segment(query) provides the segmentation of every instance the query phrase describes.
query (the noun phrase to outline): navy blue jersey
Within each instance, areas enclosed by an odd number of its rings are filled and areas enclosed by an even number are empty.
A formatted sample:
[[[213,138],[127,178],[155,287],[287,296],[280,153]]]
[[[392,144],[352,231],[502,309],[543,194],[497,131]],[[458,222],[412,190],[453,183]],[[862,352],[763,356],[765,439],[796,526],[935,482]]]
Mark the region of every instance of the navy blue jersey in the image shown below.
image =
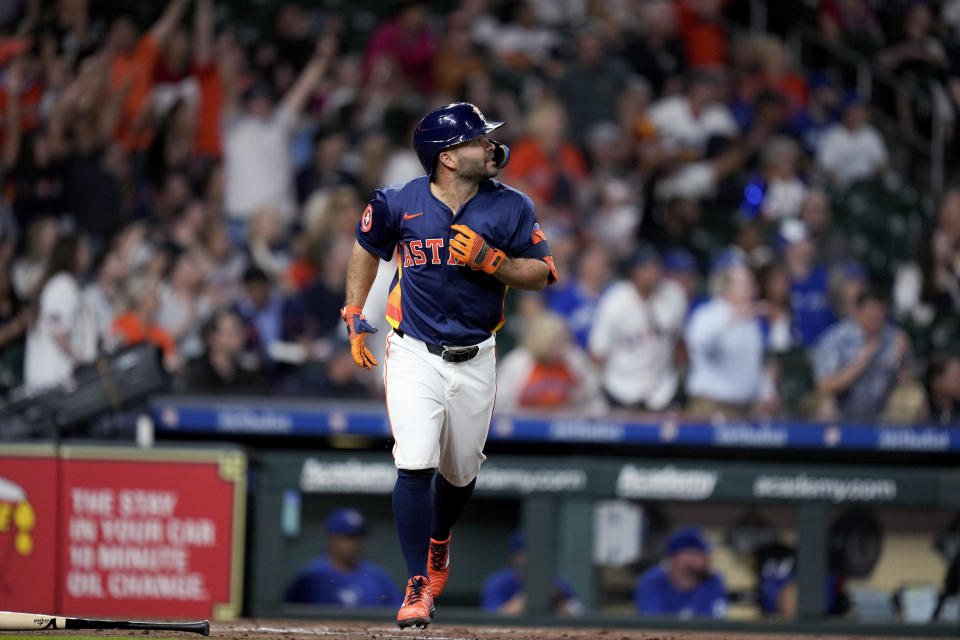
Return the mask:
[[[402,595],[387,573],[380,567],[364,560],[353,570],[345,573],[335,568],[326,557],[321,557],[310,563],[297,577],[287,590],[284,600],[291,602],[337,605],[348,607],[385,606],[396,606],[402,602]]]
[[[429,177],[423,176],[401,185],[392,185],[377,191],[365,209],[356,230],[357,241],[366,249],[388,261],[397,249],[399,267],[392,283],[387,303],[387,320],[391,325],[425,342],[444,345],[468,345],[482,342],[503,324],[503,308],[506,286],[492,275],[466,266],[448,252],[449,241],[457,233],[449,228],[453,224],[465,224],[494,247],[504,251],[509,257],[541,259],[550,267],[550,282],[557,280],[549,247],[537,222],[532,202],[525,194],[492,179],[482,182],[476,195],[455,214],[429,190]]]
[[[635,603],[638,614],[655,616],[674,615],[685,618],[696,616],[720,618],[726,616],[727,598],[723,580],[719,574],[713,573],[691,591],[678,591],[669,580],[666,569],[662,566],[656,565],[643,572],[637,582],[635,592]]]
[[[514,567],[508,567],[488,576],[483,585],[481,599],[481,606],[488,611],[497,611],[519,593],[523,591],[523,584]],[[563,578],[557,578],[553,585],[553,593],[564,601],[576,600],[577,596],[571,584]]]

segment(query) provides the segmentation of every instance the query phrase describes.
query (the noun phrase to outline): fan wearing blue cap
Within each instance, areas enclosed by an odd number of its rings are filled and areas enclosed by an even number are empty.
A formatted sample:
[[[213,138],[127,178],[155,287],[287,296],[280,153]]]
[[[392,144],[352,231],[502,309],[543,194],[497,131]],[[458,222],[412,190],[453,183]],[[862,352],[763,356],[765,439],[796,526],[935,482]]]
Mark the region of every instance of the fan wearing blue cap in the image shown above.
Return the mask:
[[[820,140],[824,132],[837,121],[837,110],[842,96],[835,80],[826,72],[820,72],[812,75],[809,81],[809,94],[807,104],[792,119],[789,125],[790,132],[802,145],[806,153],[810,156],[815,156]]]
[[[367,532],[367,522],[361,513],[354,509],[345,508],[333,512],[326,521],[327,543],[327,553],[313,561],[304,568],[287,590],[285,600],[289,602],[335,605],[347,607],[397,606],[402,598],[398,588],[382,568],[364,559],[364,538]]]
[[[651,616],[706,617],[720,618],[725,616],[727,605],[726,591],[722,577],[710,569],[710,546],[699,529],[691,526],[676,531],[668,540],[666,552],[667,556],[663,563],[650,568],[641,575],[636,585],[635,596],[636,607],[639,614]]]

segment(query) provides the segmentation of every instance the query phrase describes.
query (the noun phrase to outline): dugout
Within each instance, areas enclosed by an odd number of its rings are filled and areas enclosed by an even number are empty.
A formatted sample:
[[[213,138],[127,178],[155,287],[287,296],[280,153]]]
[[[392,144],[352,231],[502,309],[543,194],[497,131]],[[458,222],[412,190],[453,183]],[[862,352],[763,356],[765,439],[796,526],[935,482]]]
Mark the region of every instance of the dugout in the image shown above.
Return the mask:
[[[947,525],[960,505],[960,473],[954,470],[873,466],[846,466],[681,459],[671,460],[631,457],[521,456],[500,453],[483,466],[474,500],[455,529],[454,569],[443,598],[443,622],[490,621],[490,616],[476,608],[484,576],[508,564],[510,532],[519,524],[528,540],[527,614],[518,623],[701,628],[933,635],[956,635],[956,623],[906,624],[886,615],[881,595],[906,586],[899,595],[917,600],[910,586],[926,581],[940,583],[947,568],[931,547],[936,531]],[[596,564],[600,538],[624,533],[600,526],[597,505],[635,505],[643,518],[665,517],[671,523],[699,520],[716,544],[715,562],[727,575],[728,592],[748,591],[750,575],[737,574],[734,555],[725,539],[729,523],[748,505],[766,512],[796,546],[798,615],[794,622],[773,622],[743,613],[751,603],[734,603],[728,620],[677,621],[634,616],[628,603],[610,601],[610,593],[624,593],[635,577],[629,566],[619,574]],[[346,611],[282,602],[282,591],[301,566],[323,550],[323,518],[337,507],[354,506],[370,520],[367,557],[384,567],[399,585],[406,575],[394,530],[390,497],[396,470],[386,452],[291,452],[262,450],[252,455],[256,486],[250,497],[247,610],[252,616],[392,618],[394,611]],[[867,573],[850,581],[859,597],[860,617],[824,617],[826,598],[824,589],[831,552],[857,556],[869,565]],[[588,613],[576,620],[550,614],[550,585],[558,574],[575,585]],[[862,526],[856,515],[870,514],[885,535],[878,541],[868,536],[837,538],[837,523],[853,517],[853,527]]]

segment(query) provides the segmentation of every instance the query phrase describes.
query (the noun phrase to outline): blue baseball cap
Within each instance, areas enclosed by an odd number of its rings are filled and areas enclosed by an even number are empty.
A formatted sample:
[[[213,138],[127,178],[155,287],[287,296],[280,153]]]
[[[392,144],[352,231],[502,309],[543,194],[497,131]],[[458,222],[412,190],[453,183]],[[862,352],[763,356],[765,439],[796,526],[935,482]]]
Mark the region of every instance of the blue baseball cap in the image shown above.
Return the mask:
[[[696,259],[690,251],[680,248],[677,248],[666,251],[663,257],[663,263],[664,267],[667,272],[684,272],[691,273],[697,271],[697,266]]]
[[[853,259],[847,259],[842,262],[843,275],[852,280],[857,280],[866,279],[867,275],[866,271],[860,263]]]
[[[350,508],[346,508],[335,511],[327,518],[326,526],[327,533],[333,535],[360,535],[366,533],[367,529],[367,524],[365,519],[359,511]]]
[[[855,90],[849,90],[843,95],[839,109],[841,114],[846,112],[849,108],[856,106],[862,106],[866,105],[866,101],[860,93]]]
[[[825,71],[819,71],[812,73],[808,81],[808,86],[811,91],[815,91],[821,88],[831,88],[836,89],[837,85],[830,73]]]
[[[525,538],[522,529],[518,529],[513,531],[510,537],[510,541],[511,551],[514,553],[524,551],[525,547]]]
[[[740,250],[733,248],[728,248],[723,251],[714,258],[710,265],[710,272],[713,273],[719,270],[729,268],[735,266],[747,266],[747,261],[743,254]]]
[[[706,553],[710,552],[710,547],[698,527],[690,526],[676,531],[669,539],[667,545],[667,554],[672,555],[677,552],[688,549],[694,549]]]
[[[642,241],[638,243],[633,252],[627,259],[624,266],[627,272],[653,262],[662,263],[662,256],[655,246],[648,242]]]

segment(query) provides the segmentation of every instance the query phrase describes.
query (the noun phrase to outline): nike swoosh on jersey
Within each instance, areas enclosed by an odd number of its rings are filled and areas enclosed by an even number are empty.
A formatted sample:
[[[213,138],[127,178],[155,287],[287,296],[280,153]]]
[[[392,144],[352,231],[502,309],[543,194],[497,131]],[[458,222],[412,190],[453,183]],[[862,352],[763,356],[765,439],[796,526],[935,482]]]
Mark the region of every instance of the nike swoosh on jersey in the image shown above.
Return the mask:
[[[406,212],[405,211],[403,219],[408,220],[414,218],[418,216],[423,215],[424,212],[420,212],[415,214],[410,214]]]

